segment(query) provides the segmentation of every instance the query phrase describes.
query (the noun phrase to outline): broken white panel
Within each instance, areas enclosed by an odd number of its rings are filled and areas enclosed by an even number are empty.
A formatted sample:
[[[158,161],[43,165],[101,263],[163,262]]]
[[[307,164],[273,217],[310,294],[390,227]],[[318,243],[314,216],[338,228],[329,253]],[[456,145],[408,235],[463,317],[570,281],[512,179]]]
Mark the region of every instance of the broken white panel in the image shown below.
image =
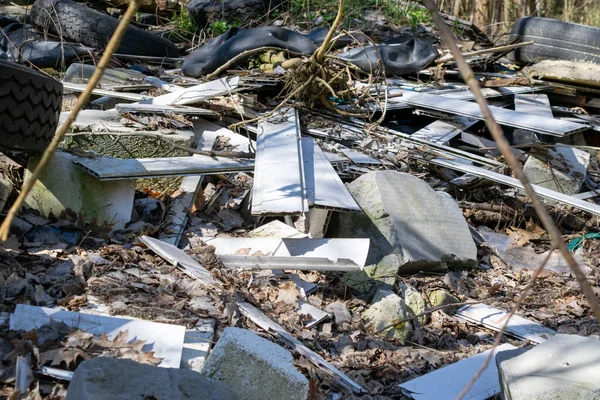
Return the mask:
[[[240,238],[219,237],[202,239],[204,243],[215,247],[215,255],[260,255],[290,257],[321,257],[333,260],[342,258],[351,260],[364,267],[369,250],[370,240],[365,238],[340,238],[334,239],[330,238],[314,239],[305,238],[301,239],[289,238],[285,239],[273,238]]]
[[[370,243],[370,239],[288,239],[266,238],[205,238],[204,242],[215,247],[215,253],[226,267],[235,268],[260,269],[279,269],[314,270],[359,271],[363,269],[367,258]]]
[[[199,117],[198,119],[194,120],[194,132],[197,137],[197,144],[202,146],[200,150],[209,151],[213,150],[213,146],[219,137],[224,137],[228,139],[228,143],[232,148],[229,150],[236,152],[250,152],[256,145],[254,141],[238,133],[233,132],[229,129],[208,121]]]
[[[169,114],[194,115],[213,116],[218,115],[213,111],[196,107],[176,106],[148,104],[124,103],[120,103],[115,106],[116,111],[120,113],[130,113],[134,114],[141,113],[148,113],[168,115]]]
[[[308,200],[311,205],[339,210],[362,211],[350,193],[317,143],[311,137],[302,137],[302,154],[304,161],[304,167]]]
[[[490,106],[490,110],[494,118],[500,124],[534,131],[545,134],[557,136],[564,136],[587,130],[588,126],[561,120],[533,115],[498,107]],[[403,97],[406,102],[412,106],[419,107],[463,116],[474,119],[483,120],[484,118],[478,104],[468,101],[452,99],[446,97],[433,95],[422,93],[414,93],[405,92]]]
[[[547,95],[542,93],[523,93],[523,94],[514,94],[515,111],[535,115],[546,118],[554,118],[549,99]]]
[[[183,105],[192,104],[207,99],[232,93],[242,88],[239,87],[240,77],[234,77],[232,78],[222,78],[183,89],[152,98],[140,101],[143,104],[168,105]]]
[[[303,280],[298,274],[290,274],[282,276],[285,277],[290,276],[292,281],[295,283],[297,288],[300,292],[301,297],[305,300],[307,300],[309,295],[318,289],[319,285],[315,283]]]
[[[250,237],[257,238],[263,237],[278,238],[307,238],[309,234],[305,234],[290,226],[278,220],[274,220],[253,230],[248,233]]]
[[[500,331],[509,315],[509,313],[494,307],[483,304],[476,304],[461,307],[458,311],[455,316],[467,321],[482,325],[495,331]],[[505,331],[508,334],[523,340],[528,340],[537,344],[544,342],[550,337],[557,333],[553,330],[535,322],[513,314]]]
[[[142,236],[138,239],[158,255],[174,266],[180,265],[186,272],[203,282],[210,285],[215,285],[218,283],[213,276],[203,266],[182,250],[171,244],[146,236]]]
[[[185,336],[182,354],[181,364],[181,368],[189,369],[194,371],[201,372],[208,356],[214,340],[215,326],[215,318],[204,318],[199,320],[195,326],[185,332]]]
[[[252,171],[254,167],[254,160],[235,160],[230,158],[197,155],[189,157],[143,158],[135,159],[121,159],[109,157],[101,157],[93,159],[81,159],[73,163],[101,181],[157,177],[180,176],[207,174],[219,174],[229,172],[237,172]]]
[[[203,175],[190,175],[183,178],[176,195],[173,195],[171,199],[172,203],[167,212],[165,220],[166,224],[159,234],[160,240],[173,245],[178,246],[188,221],[188,214],[192,211],[196,198],[201,186],[203,179]]]
[[[298,215],[309,211],[303,169],[301,139],[298,115],[296,109],[289,109],[278,123],[265,121],[259,124],[259,132],[257,140],[251,213],[253,215]]]
[[[51,322],[62,322],[71,327],[76,328],[95,335],[105,334],[112,340],[121,332],[127,331],[129,341],[136,340],[146,341],[142,351],[153,351],[155,357],[164,359],[158,366],[168,368],[179,368],[186,328],[183,326],[122,318],[90,314],[18,304],[14,312],[10,317],[10,330],[16,330],[31,331]]]
[[[460,134],[465,130],[469,128],[478,121],[472,121],[463,117],[457,117],[456,119],[450,120],[437,120],[412,134],[411,137],[427,140],[441,144],[447,144],[452,139]]]
[[[484,364],[492,349],[444,367],[399,385],[405,395],[416,400],[427,400],[456,399],[472,378]],[[511,344],[502,344],[494,349],[494,357],[482,374],[462,399],[467,400],[485,400],[501,392],[497,368],[494,358],[498,352],[515,349]]]
[[[268,270],[272,271],[283,270],[316,271],[355,272],[360,272],[363,268],[352,260],[342,258],[333,260],[321,257],[298,257],[276,256],[240,256],[220,255],[219,259],[225,267],[252,270]]]
[[[134,101],[151,101],[153,96],[144,95],[128,92],[118,92],[110,90],[102,89],[98,89],[96,88],[92,90],[92,94],[101,96],[105,96],[122,99]],[[86,90],[87,85],[68,82],[62,82],[63,87],[63,91],[70,91],[82,93]]]
[[[365,166],[374,165],[394,165],[388,161],[384,160],[380,160],[369,156],[359,151],[354,150],[350,149],[340,149],[340,151],[349,158],[354,164],[359,165],[367,165]]]
[[[299,308],[295,311],[301,315],[310,315],[311,319],[305,322],[304,326],[309,329],[317,325],[327,319],[331,317],[330,314],[308,303],[302,301],[298,301]]]

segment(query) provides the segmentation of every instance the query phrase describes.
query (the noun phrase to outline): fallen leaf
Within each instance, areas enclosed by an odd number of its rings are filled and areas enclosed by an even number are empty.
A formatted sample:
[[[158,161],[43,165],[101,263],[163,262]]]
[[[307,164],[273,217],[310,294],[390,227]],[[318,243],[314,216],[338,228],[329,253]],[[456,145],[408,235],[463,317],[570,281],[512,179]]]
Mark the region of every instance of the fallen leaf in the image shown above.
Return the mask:
[[[279,285],[279,290],[276,302],[282,302],[286,304],[294,305],[297,304],[297,299],[300,294],[299,290],[297,288],[296,284],[292,281],[287,281],[289,282],[284,282]]]
[[[78,362],[91,359],[92,355],[86,351],[75,347],[65,347],[61,348],[55,349],[40,353],[40,365],[58,366],[62,366],[67,369],[71,369],[77,366]]]

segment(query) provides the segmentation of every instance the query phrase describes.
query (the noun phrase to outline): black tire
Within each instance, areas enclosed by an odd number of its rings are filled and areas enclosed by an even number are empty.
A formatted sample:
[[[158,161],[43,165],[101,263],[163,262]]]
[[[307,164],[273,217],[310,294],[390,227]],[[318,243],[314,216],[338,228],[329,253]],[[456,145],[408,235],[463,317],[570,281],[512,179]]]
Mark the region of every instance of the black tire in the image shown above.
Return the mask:
[[[54,137],[58,123],[62,102],[62,84],[52,78],[13,62],[0,60],[0,145],[3,149],[34,152],[43,151]]]
[[[83,44],[87,46],[99,49],[105,49],[120,20],[91,9],[84,5],[76,3],[70,0],[36,0],[31,10],[31,20],[33,24],[68,40]],[[163,57],[178,57],[178,48],[170,41],[136,27],[130,26],[123,37],[117,52],[122,54]]]
[[[239,22],[243,23],[253,19],[257,19],[264,16],[268,12],[276,8],[281,4],[282,0],[234,0],[222,1],[190,0],[186,5],[188,12],[194,19],[198,25],[202,27],[213,21],[225,21],[229,23]]]
[[[534,44],[516,50],[509,55],[511,59],[519,63],[535,63],[545,60],[564,60],[600,63],[600,29],[588,26],[551,19],[536,17],[525,17],[516,21],[509,34],[510,39],[517,39],[521,42],[534,40]]]

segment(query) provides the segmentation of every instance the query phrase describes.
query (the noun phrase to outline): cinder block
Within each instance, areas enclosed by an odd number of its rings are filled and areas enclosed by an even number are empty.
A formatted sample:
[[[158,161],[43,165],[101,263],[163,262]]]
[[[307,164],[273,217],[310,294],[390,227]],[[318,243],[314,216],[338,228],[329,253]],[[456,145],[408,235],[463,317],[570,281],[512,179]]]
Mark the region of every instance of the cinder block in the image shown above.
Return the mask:
[[[226,328],[211,353],[204,367],[202,374],[227,384],[242,398],[248,400],[306,400],[308,393],[308,379],[293,366],[293,358],[290,352],[276,344],[262,338],[248,330],[237,328]]]
[[[81,158],[59,150],[50,161],[33,187],[25,202],[26,206],[39,211],[42,215],[47,216],[53,214],[57,216],[66,209],[71,209],[77,212],[81,212],[85,220],[89,221],[95,218],[99,223],[108,222],[112,224],[114,229],[124,228],[125,224],[130,221],[132,212],[136,180],[99,181],[76,166],[71,162]],[[32,172],[39,162],[39,157],[31,157],[25,176],[25,181],[29,180]]]

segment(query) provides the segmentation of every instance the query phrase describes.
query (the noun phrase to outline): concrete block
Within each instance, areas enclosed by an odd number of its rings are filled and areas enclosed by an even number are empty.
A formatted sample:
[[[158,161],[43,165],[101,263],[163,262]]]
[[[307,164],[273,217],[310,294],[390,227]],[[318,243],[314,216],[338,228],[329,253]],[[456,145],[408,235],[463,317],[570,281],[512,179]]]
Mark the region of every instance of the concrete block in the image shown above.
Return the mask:
[[[203,369],[202,373],[211,378],[228,384],[241,398],[251,400],[278,400],[282,399],[299,400],[306,400],[308,393],[308,379],[292,366],[294,359],[288,351],[278,345],[260,337],[251,331],[238,328],[226,328],[216,344]]]
[[[56,217],[63,211],[68,208],[81,213],[86,221],[96,218],[99,223],[108,222],[112,224],[114,229],[122,229],[130,221],[133,205],[136,180],[99,181],[74,165],[72,161],[80,158],[71,154],[59,151],[53,157],[48,164],[25,201],[26,206],[37,210],[44,216],[49,216],[52,212]],[[25,174],[25,181],[30,180],[31,172],[39,161],[38,157],[32,157]]]
[[[201,372],[208,356],[214,338],[215,320],[211,318],[200,319],[193,329],[186,330],[182,353],[181,368],[189,369],[197,372]]]
[[[197,372],[183,369],[164,368],[138,363],[130,360],[105,357],[98,357],[83,362],[76,370],[67,392],[66,400],[105,400],[158,399],[181,400],[197,399],[210,400],[232,400],[240,398],[225,384],[211,380]]]
[[[586,177],[586,171],[590,161],[590,153],[576,148],[562,147],[557,147],[553,149],[546,148],[533,150],[524,165],[524,172],[531,183],[556,191],[570,195],[578,194]]]
[[[395,321],[406,319],[409,315],[406,305],[403,299],[390,290],[379,289],[376,293],[371,305],[363,314],[362,317],[366,326],[370,331],[375,332],[379,331],[395,323]],[[412,334],[413,328],[411,322],[402,322],[384,331],[385,336],[403,340],[408,339]]]
[[[518,352],[501,357],[497,357],[497,361],[502,392],[505,400],[535,400],[584,399],[588,400],[600,399],[600,340],[596,337],[585,337],[574,335],[557,334],[552,338],[524,353]]]
[[[335,236],[371,238],[371,245],[367,264],[371,265],[378,264],[386,255],[393,254],[398,258],[401,273],[409,273],[420,270],[444,269],[448,266],[455,267],[473,266],[477,257],[477,250],[466,222],[456,203],[448,194],[434,191],[427,183],[411,175],[394,171],[378,171],[365,174],[348,185],[349,190],[366,214],[340,214],[335,229]]]

